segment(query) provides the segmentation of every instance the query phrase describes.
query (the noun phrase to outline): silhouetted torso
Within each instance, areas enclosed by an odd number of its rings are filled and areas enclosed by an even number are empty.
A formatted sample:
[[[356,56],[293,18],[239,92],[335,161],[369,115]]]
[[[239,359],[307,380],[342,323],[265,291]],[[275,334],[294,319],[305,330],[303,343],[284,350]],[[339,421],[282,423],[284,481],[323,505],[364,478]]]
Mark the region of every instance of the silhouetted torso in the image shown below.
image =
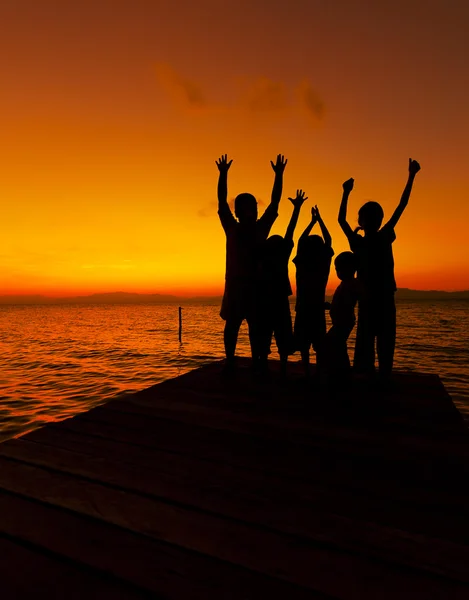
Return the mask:
[[[336,289],[331,303],[330,314],[332,325],[336,327],[343,327],[351,330],[355,324],[355,313],[354,309],[358,298],[358,283],[356,279],[342,281]]]
[[[261,248],[268,236],[271,228],[278,214],[274,206],[269,206],[261,217],[253,223],[240,223],[236,220],[227,204],[225,209],[217,211],[227,239],[226,250],[226,273],[225,277],[227,281],[236,281],[251,284],[255,283],[259,273],[259,261]]]
[[[297,290],[296,311],[303,310],[309,311],[316,309],[324,310],[325,292],[330,270],[331,260],[334,253],[332,248],[325,246],[321,253],[312,260],[298,254],[293,261],[296,266],[296,278]]]
[[[289,297],[292,293],[288,271],[288,264],[294,245],[293,240],[281,239],[274,254],[264,251],[262,255],[260,274],[260,288],[262,296],[268,299],[275,299]]]
[[[217,211],[227,239],[226,250],[226,261],[225,290],[220,314],[225,320],[233,318],[240,321],[245,318],[252,319],[256,311],[256,298],[259,279],[260,257],[263,245],[277,216],[276,207],[269,206],[260,219],[252,223],[239,223],[232,214],[227,204],[225,209]]]
[[[357,258],[358,263],[357,276],[364,294],[368,295],[381,295],[389,293],[393,294],[396,290],[396,283],[394,275],[394,263],[392,245],[396,237],[395,232],[393,228],[386,225],[377,232],[364,236],[354,232],[349,237],[350,248]]]

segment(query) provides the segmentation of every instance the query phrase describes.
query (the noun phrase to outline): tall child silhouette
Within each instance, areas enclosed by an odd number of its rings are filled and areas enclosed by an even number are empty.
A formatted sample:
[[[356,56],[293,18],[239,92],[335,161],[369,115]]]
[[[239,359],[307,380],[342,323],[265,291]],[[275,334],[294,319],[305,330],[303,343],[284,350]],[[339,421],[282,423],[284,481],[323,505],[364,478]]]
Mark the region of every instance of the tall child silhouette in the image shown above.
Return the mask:
[[[334,253],[331,238],[317,207],[312,207],[312,217],[311,221],[299,239],[297,254],[293,261],[296,266],[296,282],[297,286],[296,311],[294,331],[295,348],[300,350],[306,375],[309,375],[309,350],[311,346],[316,353],[316,362],[318,373],[323,369],[324,344],[326,332],[325,307],[325,292],[330,270],[331,260]],[[316,222],[320,225],[323,238],[318,235],[309,235]]]
[[[278,208],[282,193],[284,171],[287,161],[282,155],[278,155],[275,163],[271,162],[275,175],[270,204],[258,220],[257,203],[256,198],[250,193],[239,194],[235,199],[234,206],[236,218],[232,214],[227,201],[228,192],[227,181],[228,172],[233,160],[227,161],[227,155],[223,155],[216,163],[219,171],[218,190],[218,214],[226,236],[226,265],[225,288],[220,315],[225,320],[224,339],[227,366],[233,366],[238,334],[242,321],[247,319],[252,356],[254,361],[259,357],[258,340],[258,284],[260,253],[263,245],[278,214]]]
[[[376,202],[367,202],[360,209],[358,215],[359,229],[363,229],[364,236],[360,235],[357,230],[353,231],[346,219],[348,197],[353,188],[354,180],[350,179],[343,184],[343,194],[339,214],[339,223],[349,241],[350,248],[357,257],[357,272],[360,292],[356,343],[354,361],[354,367],[357,372],[373,375],[375,368],[375,339],[377,348],[380,378],[388,379],[392,371],[396,333],[396,315],[395,298],[396,284],[394,274],[394,263],[392,245],[396,238],[394,229],[408,203],[415,176],[420,169],[418,161],[409,159],[409,171],[408,180],[401,197],[400,203],[387,223],[381,228],[384,215],[381,205]]]
[[[267,366],[267,358],[270,353],[271,340],[274,334],[280,358],[282,375],[286,374],[288,356],[293,352],[293,334],[289,298],[292,293],[288,272],[288,263],[294,246],[293,237],[302,205],[307,198],[302,190],[297,190],[296,198],[289,198],[293,205],[292,215],[284,237],[277,235],[269,236],[264,245],[261,261],[259,298],[260,302],[259,329],[259,344],[261,365],[265,370]]]

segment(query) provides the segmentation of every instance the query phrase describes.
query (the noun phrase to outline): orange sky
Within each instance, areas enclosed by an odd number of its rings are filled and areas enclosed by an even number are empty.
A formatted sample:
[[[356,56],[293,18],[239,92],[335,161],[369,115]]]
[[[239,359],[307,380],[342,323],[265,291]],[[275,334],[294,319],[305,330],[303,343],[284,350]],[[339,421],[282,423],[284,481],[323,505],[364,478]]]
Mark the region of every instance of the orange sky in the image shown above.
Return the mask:
[[[264,203],[269,201],[273,175],[269,162],[280,151],[288,157],[283,200],[273,233],[284,233],[291,211],[287,198],[300,186],[310,196],[299,221],[296,239],[308,222],[311,204],[318,204],[332,235],[336,254],[348,247],[336,221],[343,181],[354,176],[356,183],[350,202],[349,222],[355,223],[358,207],[369,198],[381,202],[388,217],[398,202],[407,176],[409,156],[422,163],[408,208],[398,226],[395,252],[397,286],[421,289],[469,290],[468,182],[469,96],[469,3],[438,0],[334,0],[244,1],[229,3],[212,0],[80,0],[6,0],[0,4],[2,93],[0,97],[3,230],[0,251],[0,293],[70,294],[118,290],[194,294],[221,293],[223,285],[225,253],[224,236],[216,215],[216,160],[223,152],[234,158],[229,180],[229,197],[248,190]],[[332,275],[328,286],[333,289],[338,282]]]

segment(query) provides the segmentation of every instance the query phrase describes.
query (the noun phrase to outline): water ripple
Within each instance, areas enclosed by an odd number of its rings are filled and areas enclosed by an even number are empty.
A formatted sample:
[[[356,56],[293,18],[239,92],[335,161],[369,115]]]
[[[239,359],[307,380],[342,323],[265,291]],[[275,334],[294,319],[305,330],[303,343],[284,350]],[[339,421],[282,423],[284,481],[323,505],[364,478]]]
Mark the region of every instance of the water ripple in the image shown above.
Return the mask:
[[[178,342],[178,310],[176,306],[149,305],[0,307],[0,440],[20,434],[47,423],[65,418],[88,409],[119,395],[130,393],[184,373],[193,368],[223,357],[223,322],[219,317],[219,306],[184,305],[183,344]],[[469,417],[469,302],[443,302],[423,303],[411,302],[398,304],[398,339],[395,362],[397,368],[439,374],[460,410]],[[238,351],[240,355],[249,355],[247,330],[244,324],[239,335]],[[354,338],[353,333],[349,345],[353,348]]]

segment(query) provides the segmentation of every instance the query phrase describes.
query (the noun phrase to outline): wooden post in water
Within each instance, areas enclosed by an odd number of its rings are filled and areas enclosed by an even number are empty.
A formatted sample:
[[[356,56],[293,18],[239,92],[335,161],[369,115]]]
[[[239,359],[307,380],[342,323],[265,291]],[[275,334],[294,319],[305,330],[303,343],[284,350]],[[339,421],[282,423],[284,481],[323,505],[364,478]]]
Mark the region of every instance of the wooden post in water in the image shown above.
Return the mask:
[[[179,307],[178,311],[179,313],[179,341],[181,344],[182,340],[182,307]]]

